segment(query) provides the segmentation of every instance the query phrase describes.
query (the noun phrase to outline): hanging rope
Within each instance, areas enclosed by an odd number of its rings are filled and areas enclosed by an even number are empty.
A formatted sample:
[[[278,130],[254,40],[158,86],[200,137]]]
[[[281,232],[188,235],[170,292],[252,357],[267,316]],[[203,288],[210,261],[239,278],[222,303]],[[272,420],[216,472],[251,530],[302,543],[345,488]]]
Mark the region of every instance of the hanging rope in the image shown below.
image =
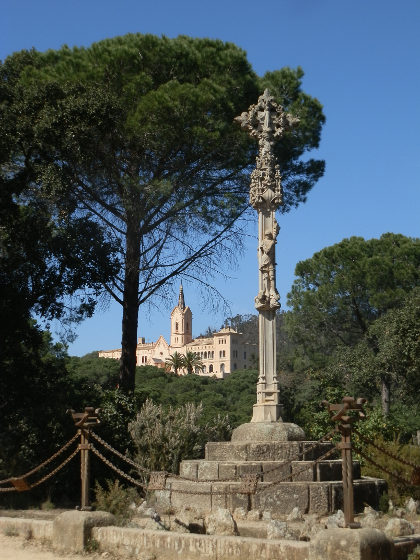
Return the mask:
[[[32,489],[40,485],[52,477],[71,461],[79,452],[79,447],[77,447],[63,462],[36,482],[30,483],[27,482],[26,478],[28,474],[17,477],[12,477],[8,479],[13,485],[12,487],[0,488],[0,492],[4,493],[7,492],[12,492],[19,491],[17,492],[27,491]],[[40,467],[28,472],[32,474],[41,468]],[[48,463],[44,462],[42,466]],[[63,451],[62,449],[60,453]]]
[[[43,462],[36,467],[24,474],[17,477],[10,477],[6,479],[0,481],[0,485],[8,483],[17,478],[22,479],[27,478],[38,471],[51,462],[57,457],[65,451],[79,436],[77,433],[67,442],[55,453]]]
[[[404,459],[388,450],[380,446],[362,434],[356,429],[354,429],[354,433],[356,433],[363,442],[373,447],[385,455],[407,466],[409,466],[415,469],[420,469],[420,465],[414,463],[408,460]]]
[[[415,485],[412,479],[408,479],[396,473],[381,465],[372,459],[365,453],[361,449],[354,445],[353,446],[353,450],[373,465],[393,478],[403,483],[404,485],[409,486]]]

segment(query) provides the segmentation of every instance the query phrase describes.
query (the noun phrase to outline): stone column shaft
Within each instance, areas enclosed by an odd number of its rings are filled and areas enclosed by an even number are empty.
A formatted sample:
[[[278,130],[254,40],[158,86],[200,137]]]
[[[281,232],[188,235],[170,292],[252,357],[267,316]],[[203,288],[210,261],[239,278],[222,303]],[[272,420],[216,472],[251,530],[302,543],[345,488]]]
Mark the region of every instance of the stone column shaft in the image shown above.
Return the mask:
[[[259,149],[255,168],[251,175],[250,202],[258,214],[258,246],[259,290],[255,300],[255,306],[259,313],[259,377],[257,385],[257,402],[254,406],[252,422],[275,422],[281,420],[276,360],[276,312],[280,308],[279,297],[276,287],[276,273],[275,250],[276,240],[279,229],[275,216],[276,209],[282,204],[282,194],[280,170],[273,152],[274,139],[281,136],[298,121],[284,112],[274,101],[267,89],[255,105],[236,119],[251,136],[258,139]]]

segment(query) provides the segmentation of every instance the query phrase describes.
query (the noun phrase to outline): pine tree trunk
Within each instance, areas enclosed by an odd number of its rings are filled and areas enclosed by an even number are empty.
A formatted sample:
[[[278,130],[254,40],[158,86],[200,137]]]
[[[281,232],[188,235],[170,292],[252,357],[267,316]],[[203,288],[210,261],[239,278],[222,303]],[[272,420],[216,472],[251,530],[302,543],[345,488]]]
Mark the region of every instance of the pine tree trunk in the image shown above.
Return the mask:
[[[126,392],[134,392],[135,384],[136,353],[137,341],[138,315],[138,296],[139,274],[140,246],[140,241],[137,220],[131,217],[127,221],[126,242],[125,271],[123,301],[122,334],[122,349],[120,363],[120,371],[119,376],[121,389]]]
[[[385,416],[388,416],[390,411],[390,384],[386,377],[381,377],[381,397],[382,411]]]

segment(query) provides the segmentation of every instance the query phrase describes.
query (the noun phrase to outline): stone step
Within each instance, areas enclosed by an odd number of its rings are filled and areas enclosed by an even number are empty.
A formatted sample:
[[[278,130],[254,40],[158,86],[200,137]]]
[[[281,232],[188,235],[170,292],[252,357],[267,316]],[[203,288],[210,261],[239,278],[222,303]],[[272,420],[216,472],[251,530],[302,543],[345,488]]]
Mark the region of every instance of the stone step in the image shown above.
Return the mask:
[[[158,490],[154,492],[154,506],[163,512],[174,509],[178,510],[188,507],[204,512],[214,510],[221,507],[234,511],[238,506],[248,511],[253,508],[262,511],[269,511],[275,515],[290,514],[295,506],[303,513],[313,513],[325,515],[338,509],[343,509],[343,490],[342,483],[337,481],[311,482],[307,481],[289,482],[272,485],[267,482],[259,482],[256,494],[242,494],[237,492],[241,487],[241,483],[231,482],[217,482],[213,483],[196,481],[190,481],[168,478],[166,482],[165,490]],[[378,507],[379,497],[387,488],[385,480],[365,478],[354,480],[354,494],[355,512],[362,511],[367,503],[376,509]]]
[[[280,442],[273,441],[269,442],[210,442],[206,444],[205,453],[205,459],[209,461],[224,461],[228,462],[237,461],[276,461],[297,460],[310,461],[318,458],[332,448],[333,444],[330,442],[317,443],[312,441],[300,441]]]
[[[295,482],[300,481],[342,481],[342,460],[325,460],[315,464],[310,461],[237,461],[233,462],[225,461],[193,460],[181,461],[180,470],[180,476],[193,480],[203,481],[210,480],[217,480],[234,481],[248,474],[259,474],[261,482],[270,482],[285,478],[285,481]],[[359,462],[353,461],[353,478],[358,479],[361,475]]]

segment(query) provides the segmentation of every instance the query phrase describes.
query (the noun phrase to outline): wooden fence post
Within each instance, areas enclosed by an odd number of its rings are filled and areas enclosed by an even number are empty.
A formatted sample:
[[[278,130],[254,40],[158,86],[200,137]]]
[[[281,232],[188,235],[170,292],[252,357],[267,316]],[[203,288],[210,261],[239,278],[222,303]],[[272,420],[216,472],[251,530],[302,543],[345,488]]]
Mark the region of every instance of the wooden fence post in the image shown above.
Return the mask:
[[[356,421],[366,417],[362,405],[367,401],[363,397],[356,400],[352,397],[344,397],[341,404],[331,404],[324,400],[323,403],[327,408],[330,414],[332,421],[338,422],[338,429],[341,434],[341,442],[336,446],[341,449],[342,461],[343,495],[343,503],[345,522],[346,527],[355,528],[359,528],[360,524],[354,522],[354,501],[353,478],[353,467],[351,438],[352,424]],[[351,412],[358,413],[352,415]]]
[[[81,503],[80,510],[85,511],[89,511],[91,510],[89,494],[90,494],[90,462],[89,451],[90,447],[89,440],[90,431],[92,427],[100,423],[98,416],[100,409],[95,409],[92,407],[86,407],[84,412],[77,413],[73,410],[67,411],[72,414],[73,419],[80,435],[80,442],[79,447],[81,455]]]

